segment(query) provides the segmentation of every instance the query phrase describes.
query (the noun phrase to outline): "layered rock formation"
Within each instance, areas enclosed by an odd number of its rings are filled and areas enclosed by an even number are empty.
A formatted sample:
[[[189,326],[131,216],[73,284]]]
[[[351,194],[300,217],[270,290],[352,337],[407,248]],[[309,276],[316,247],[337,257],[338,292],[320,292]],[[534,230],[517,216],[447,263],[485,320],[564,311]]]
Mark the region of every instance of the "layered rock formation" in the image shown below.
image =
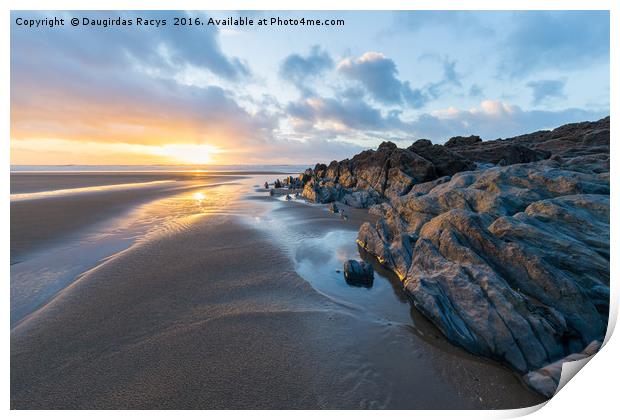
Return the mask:
[[[304,197],[319,202],[339,201],[357,207],[367,207],[379,217],[375,224],[364,223],[358,234],[358,244],[377,257],[380,262],[399,276],[417,308],[437,326],[449,340],[474,353],[498,360],[523,374],[542,369],[571,354],[581,352],[591,343],[602,339],[606,331],[609,304],[609,117],[597,122],[566,125],[555,130],[488,142],[474,136],[452,138],[443,147],[421,139],[405,150],[383,142],[376,151],[366,151],[349,160],[320,165],[305,173]],[[550,383],[547,379],[529,384],[546,384],[538,390],[549,396]]]

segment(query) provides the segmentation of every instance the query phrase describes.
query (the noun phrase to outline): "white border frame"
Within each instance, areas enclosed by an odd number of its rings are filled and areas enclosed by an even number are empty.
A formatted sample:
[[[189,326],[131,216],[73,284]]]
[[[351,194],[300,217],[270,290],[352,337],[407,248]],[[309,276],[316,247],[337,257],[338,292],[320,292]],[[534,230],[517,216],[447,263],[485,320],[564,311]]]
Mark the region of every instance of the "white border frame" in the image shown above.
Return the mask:
[[[2,210],[4,218],[1,247],[5,260],[3,280],[5,287],[1,297],[4,325],[9,326],[10,299],[9,294],[10,220],[10,156],[9,152],[10,126],[10,43],[10,10],[230,10],[515,10],[610,10],[611,27],[610,60],[610,113],[614,114],[620,100],[617,77],[620,73],[618,44],[620,40],[618,21],[620,2],[608,0],[506,0],[501,2],[486,0],[411,0],[407,1],[391,0],[372,1],[360,0],[353,2],[342,0],[299,0],[294,2],[281,0],[230,0],[224,3],[194,0],[154,0],[148,1],[92,0],[87,3],[75,0],[24,1],[6,0],[3,4],[1,43],[4,54],[1,70],[5,88],[2,100],[2,126],[8,142],[0,150],[4,171],[4,177],[1,183],[1,194],[5,201]],[[611,226],[611,293],[610,324],[604,347],[578,376],[576,380],[570,381],[547,405],[543,410],[537,410],[545,405],[519,410],[491,411],[426,411],[406,412],[398,411],[389,413],[328,411],[319,415],[329,418],[353,417],[363,419],[378,415],[409,419],[413,416],[425,418],[499,418],[520,416],[537,411],[534,417],[593,418],[600,416],[604,418],[617,411],[617,396],[615,382],[619,372],[617,356],[620,348],[617,338],[609,341],[617,320],[618,306],[618,265],[614,256],[618,253],[613,239],[618,237],[617,224],[612,221]],[[158,419],[173,416],[230,418],[247,416],[246,413],[227,411],[198,412],[194,411],[149,411],[144,413],[135,411],[113,413],[123,418],[144,415]],[[94,419],[106,419],[111,413],[104,411],[10,411],[10,417],[25,418],[43,416],[51,419],[87,417]],[[9,397],[10,380],[9,369],[9,335],[7,330],[2,338],[3,378],[1,388],[1,397],[5,411],[10,409]],[[317,413],[306,411],[263,411],[253,412],[252,416],[274,419],[284,419],[293,415],[302,419],[312,419]],[[615,142],[615,120],[611,118],[611,152],[614,156]],[[618,196],[611,194],[612,213],[618,206]],[[619,172],[612,167],[611,181],[614,186]]]

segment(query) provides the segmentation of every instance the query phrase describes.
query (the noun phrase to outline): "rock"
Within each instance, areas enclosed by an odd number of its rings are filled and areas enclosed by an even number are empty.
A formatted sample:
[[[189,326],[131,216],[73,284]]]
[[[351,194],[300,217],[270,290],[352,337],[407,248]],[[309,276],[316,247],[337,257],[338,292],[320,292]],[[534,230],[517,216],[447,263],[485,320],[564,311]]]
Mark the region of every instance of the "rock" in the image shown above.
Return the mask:
[[[542,368],[536,371],[530,372],[523,377],[526,384],[543,395],[550,398],[554,395],[558,387],[561,376],[563,364],[567,362],[572,362],[593,356],[601,347],[601,342],[594,341],[581,352],[572,354],[564,358]]]
[[[265,182],[264,184],[264,188],[267,189],[269,189],[269,185],[268,182]]]
[[[455,174],[449,181],[436,184],[423,195],[411,193],[372,209],[381,216],[374,226],[366,222],[359,230],[358,243],[400,277],[418,309],[425,315],[453,342],[474,353],[497,359],[522,373],[535,370],[566,356],[566,351],[578,351],[594,340],[601,339],[606,329],[609,299],[609,179],[603,174],[584,170],[570,171],[564,162],[552,160]]]
[[[367,190],[362,190],[350,192],[345,192],[339,201],[346,205],[356,208],[366,208],[379,203],[383,200],[377,192],[372,189]]]
[[[347,283],[351,285],[364,286],[372,286],[373,281],[374,277],[374,271],[371,265],[363,261],[359,262],[355,260],[347,260],[344,265],[344,276]]]
[[[313,180],[305,184],[302,194],[303,197],[311,201],[318,203],[329,203],[337,200],[342,197],[343,192],[341,186],[332,181],[320,183]]]
[[[324,164],[317,163],[315,166],[314,170],[314,174],[319,178],[324,178],[326,174],[327,168],[328,167]]]
[[[422,138],[404,150],[391,142],[382,142],[376,150],[363,151],[350,159],[317,165],[304,173],[303,196],[318,203],[341,203],[358,208],[369,208],[377,222],[362,224],[356,242],[398,276],[417,308],[441,330],[448,340],[474,353],[498,360],[522,374],[533,388],[546,395],[557,388],[558,361],[589,353],[588,344],[602,340],[606,330],[609,311],[609,243],[610,203],[609,116],[599,121],[569,124],[550,131],[542,131],[512,138],[484,141],[478,136],[454,137],[441,146]],[[363,277],[369,268],[355,261],[345,263],[345,276],[348,282]]]
[[[470,146],[474,146],[482,142],[482,139],[478,136],[471,135],[467,137],[463,136],[456,136],[449,139],[445,144],[446,147],[457,147]]]
[[[445,145],[435,145],[423,138],[404,150],[390,142],[382,142],[377,149],[362,152],[352,158],[326,165],[317,164],[304,185],[303,196],[318,203],[339,202],[358,208],[369,208],[377,222],[363,224],[358,232],[357,243],[399,277],[418,310],[435,324],[449,340],[473,353],[495,359],[526,376],[526,382],[546,396],[557,388],[558,361],[588,353],[590,343],[601,341],[606,330],[609,311],[610,203],[609,116],[599,121],[565,125],[551,131],[542,131],[512,138],[484,141],[476,136],[451,138]],[[345,263],[345,276],[348,281],[367,271],[356,260]]]
[[[325,178],[337,181],[339,176],[339,162],[334,160],[334,161],[330,162],[330,163],[326,170],[325,174]]]
[[[328,205],[328,211],[329,211],[336,214],[340,211],[339,210],[335,203],[333,202]]]
[[[282,184],[280,180],[279,179],[276,179],[275,183],[274,181],[274,188],[281,188],[282,186]]]
[[[535,150],[519,144],[513,144],[504,140],[498,140],[496,141],[480,142],[467,146],[454,146],[449,149],[462,157],[478,162],[489,163],[504,166],[519,163],[526,163],[546,159],[552,156],[550,152],[543,150]]]
[[[422,139],[413,143],[408,149],[428,160],[435,166],[435,171],[438,177],[450,176],[459,172],[477,169],[475,163],[469,159],[452,152],[448,148],[441,145],[434,145],[428,140]]]
[[[609,154],[610,150],[609,146],[610,130],[610,116],[594,122],[586,122],[567,124],[550,131],[541,131],[502,140],[503,141],[522,145],[537,150],[541,150],[549,152],[555,157],[572,158],[586,155],[601,154]]]

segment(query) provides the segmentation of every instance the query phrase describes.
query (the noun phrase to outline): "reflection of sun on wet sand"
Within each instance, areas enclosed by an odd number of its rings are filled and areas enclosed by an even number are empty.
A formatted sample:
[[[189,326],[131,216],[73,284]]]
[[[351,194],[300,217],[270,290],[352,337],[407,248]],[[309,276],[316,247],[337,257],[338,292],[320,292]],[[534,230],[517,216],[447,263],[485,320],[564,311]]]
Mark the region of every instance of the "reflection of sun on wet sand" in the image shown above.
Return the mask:
[[[351,210],[346,221],[320,207],[275,200],[263,192],[251,192],[267,177],[261,176],[224,183],[218,178],[202,182],[222,185],[175,191],[128,191],[12,203],[15,222],[12,232],[16,240],[13,270],[37,258],[43,251],[55,252],[77,240],[88,251],[88,228],[96,223],[100,235],[134,236],[127,249],[99,262],[11,329],[11,399],[13,408],[359,408],[363,407],[424,408],[524,407],[543,400],[523,387],[516,376],[504,368],[468,355],[445,342],[439,333],[414,311],[395,279],[378,267],[372,288],[349,288],[339,272],[343,260],[358,254],[352,239],[366,213]],[[120,220],[131,220],[128,226],[109,228]],[[73,253],[74,260],[81,259],[79,246]],[[28,229],[41,229],[36,236]]]

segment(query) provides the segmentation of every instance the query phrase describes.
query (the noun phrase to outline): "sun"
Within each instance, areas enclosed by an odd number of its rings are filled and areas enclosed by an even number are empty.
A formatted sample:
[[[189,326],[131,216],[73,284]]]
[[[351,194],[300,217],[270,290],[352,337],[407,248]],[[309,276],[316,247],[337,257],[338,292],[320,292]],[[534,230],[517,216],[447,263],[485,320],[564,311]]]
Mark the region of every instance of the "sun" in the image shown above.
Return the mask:
[[[218,149],[216,147],[206,144],[167,144],[159,147],[156,154],[166,157],[179,163],[188,164],[206,164],[211,163],[213,154],[218,153]]]
[[[200,192],[197,192],[193,194],[193,199],[197,201],[201,201],[205,199],[206,197],[204,193]]]

